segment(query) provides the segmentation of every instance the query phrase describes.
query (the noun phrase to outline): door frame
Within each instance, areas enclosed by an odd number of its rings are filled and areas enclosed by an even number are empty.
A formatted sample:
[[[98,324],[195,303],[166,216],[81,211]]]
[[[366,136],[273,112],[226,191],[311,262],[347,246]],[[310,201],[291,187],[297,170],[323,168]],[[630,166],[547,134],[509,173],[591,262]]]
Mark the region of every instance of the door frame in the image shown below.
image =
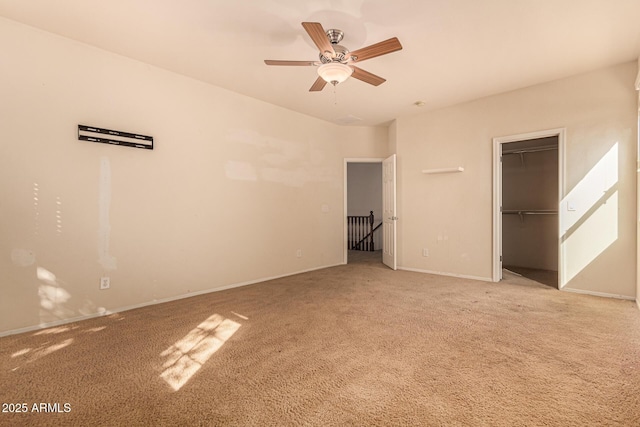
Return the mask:
[[[348,163],[379,163],[381,168],[384,158],[344,158],[343,174],[344,180],[343,186],[344,190],[344,197],[343,206],[344,210],[343,217],[343,264],[348,264],[348,224],[347,220],[348,212],[348,178],[347,173]]]
[[[566,137],[566,128],[556,128],[541,131],[498,137],[493,138],[493,222],[492,226],[493,232],[493,257],[492,280],[497,283],[501,280],[502,272],[502,262],[500,258],[502,254],[502,216],[501,212],[502,198],[502,166],[501,162],[502,150],[502,144],[526,140],[557,136],[558,140],[558,221],[557,225],[558,235],[558,290],[565,286],[564,275],[564,261],[565,257],[563,251],[561,225],[563,221],[564,212],[560,209],[561,203],[565,195],[565,182],[566,166],[565,159]]]

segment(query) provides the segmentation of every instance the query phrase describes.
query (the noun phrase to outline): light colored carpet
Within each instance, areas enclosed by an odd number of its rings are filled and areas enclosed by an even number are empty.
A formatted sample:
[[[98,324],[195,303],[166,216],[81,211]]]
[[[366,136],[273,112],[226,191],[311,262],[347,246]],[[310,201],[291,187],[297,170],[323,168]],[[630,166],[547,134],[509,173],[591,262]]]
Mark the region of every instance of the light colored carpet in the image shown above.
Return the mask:
[[[131,311],[56,328],[0,338],[0,402],[26,403],[31,412],[34,403],[69,404],[70,413],[0,414],[0,425],[256,425],[358,425],[565,426],[640,425],[640,312],[634,303],[561,292],[516,276],[497,284],[386,269],[379,261],[379,251],[350,264]]]

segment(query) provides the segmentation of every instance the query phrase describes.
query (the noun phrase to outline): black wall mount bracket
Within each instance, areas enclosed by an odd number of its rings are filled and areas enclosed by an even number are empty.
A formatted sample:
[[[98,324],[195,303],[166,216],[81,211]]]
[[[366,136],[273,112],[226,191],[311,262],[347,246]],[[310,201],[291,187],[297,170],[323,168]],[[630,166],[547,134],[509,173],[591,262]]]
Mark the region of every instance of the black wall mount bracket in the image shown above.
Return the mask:
[[[153,150],[154,146],[154,142],[153,137],[144,135],[126,132],[107,129],[83,125],[78,125],[78,139],[86,141],[116,145],[120,145],[130,147],[148,149]]]

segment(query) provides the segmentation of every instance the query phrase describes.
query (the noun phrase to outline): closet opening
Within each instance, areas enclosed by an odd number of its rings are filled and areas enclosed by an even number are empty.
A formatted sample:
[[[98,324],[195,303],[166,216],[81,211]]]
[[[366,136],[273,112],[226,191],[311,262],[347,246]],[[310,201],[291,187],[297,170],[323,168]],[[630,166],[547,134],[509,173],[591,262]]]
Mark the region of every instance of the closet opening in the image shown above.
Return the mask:
[[[558,137],[543,138],[502,144],[502,241],[503,271],[526,277],[557,289],[558,280]]]
[[[494,169],[494,258],[494,282],[507,277],[520,276],[557,289],[563,285],[559,282],[561,266],[560,239],[560,214],[559,209],[562,190],[562,157],[564,138],[564,130],[557,130],[495,139],[494,153],[496,161]]]

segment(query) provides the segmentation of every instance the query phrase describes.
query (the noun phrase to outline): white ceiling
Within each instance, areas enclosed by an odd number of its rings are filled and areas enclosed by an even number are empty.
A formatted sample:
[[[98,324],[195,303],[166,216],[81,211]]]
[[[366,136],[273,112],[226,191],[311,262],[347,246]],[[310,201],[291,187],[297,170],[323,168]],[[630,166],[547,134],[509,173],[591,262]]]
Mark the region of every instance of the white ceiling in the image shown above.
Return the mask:
[[[640,0],[261,0],[0,0],[0,16],[21,22],[277,105],[335,123],[361,125],[381,125],[399,117],[540,83],[636,59],[640,56]],[[346,32],[342,44],[352,50],[397,36],[404,50],[358,63],[360,67],[388,80],[376,88],[353,78],[333,88],[328,84],[322,92],[310,93],[308,89],[317,77],[315,67],[271,67],[264,64],[263,59],[317,60],[317,50],[300,24],[304,21],[320,22],[325,29],[337,28]],[[424,101],[424,107],[413,106],[415,101]]]

